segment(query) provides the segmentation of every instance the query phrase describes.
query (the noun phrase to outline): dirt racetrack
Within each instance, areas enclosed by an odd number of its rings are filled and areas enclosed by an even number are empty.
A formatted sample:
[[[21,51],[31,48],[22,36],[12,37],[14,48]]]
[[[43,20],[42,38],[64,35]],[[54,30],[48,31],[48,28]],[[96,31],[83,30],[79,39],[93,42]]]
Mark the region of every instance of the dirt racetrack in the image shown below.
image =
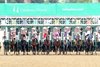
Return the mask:
[[[100,67],[100,54],[96,55],[83,55],[85,54],[79,55],[74,55],[76,54],[70,55],[51,55],[53,54],[47,55],[31,55],[33,54],[27,55],[10,55],[6,56],[2,54],[0,54],[0,67]]]

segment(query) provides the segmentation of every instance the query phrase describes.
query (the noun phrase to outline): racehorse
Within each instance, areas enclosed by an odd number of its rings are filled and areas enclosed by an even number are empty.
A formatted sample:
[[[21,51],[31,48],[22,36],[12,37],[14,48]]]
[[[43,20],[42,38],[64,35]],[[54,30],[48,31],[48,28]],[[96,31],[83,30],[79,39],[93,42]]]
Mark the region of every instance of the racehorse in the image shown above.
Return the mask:
[[[9,50],[9,44],[8,40],[4,40],[3,44],[4,46],[4,55],[9,55],[7,53]]]
[[[38,43],[38,40],[35,38],[33,38],[32,41],[32,51],[34,55],[36,54],[36,50],[37,48],[36,47]]]
[[[14,55],[17,51],[17,41],[16,43],[15,38],[13,38],[11,42],[10,40],[10,50],[11,52],[14,51]]]
[[[79,54],[80,56],[80,52],[82,44],[82,39],[81,41],[78,37],[78,39],[75,39],[75,42],[76,54]]]
[[[64,40],[63,45],[63,53],[64,55],[66,51],[66,55],[67,53],[68,44],[67,46],[67,40]]]
[[[93,53],[93,43],[91,39],[90,41],[89,37],[86,41],[86,51],[85,49],[87,55],[90,50],[92,55]]]
[[[50,49],[50,41],[48,37],[46,37],[46,39],[44,41],[45,50],[47,53],[48,56]]]
[[[60,50],[61,42],[58,38],[54,40],[54,44],[55,50],[55,54],[57,54],[58,50],[60,55],[61,53],[61,48]]]
[[[24,55],[25,55],[25,51],[26,45],[27,43],[25,39],[25,35],[22,35],[21,43],[21,47],[23,54]]]

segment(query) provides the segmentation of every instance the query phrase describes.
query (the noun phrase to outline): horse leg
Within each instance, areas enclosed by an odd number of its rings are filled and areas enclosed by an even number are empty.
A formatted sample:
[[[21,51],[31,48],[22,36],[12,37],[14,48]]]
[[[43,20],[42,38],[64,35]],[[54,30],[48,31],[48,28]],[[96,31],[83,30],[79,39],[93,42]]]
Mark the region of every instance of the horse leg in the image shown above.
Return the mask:
[[[5,47],[4,54],[7,55],[8,55],[7,52],[8,50],[7,49],[9,48]]]
[[[46,55],[48,55],[48,46],[46,46]]]
[[[80,51],[81,47],[79,44],[78,52],[79,50],[79,54],[80,56]]]
[[[67,46],[66,44],[65,50],[65,54],[67,54]]]
[[[39,49],[36,45],[36,54],[39,55]]]
[[[91,47],[91,55],[93,55],[93,50],[94,52],[93,48],[93,44]]]
[[[59,46],[57,50],[58,52],[59,50],[59,54],[57,55],[61,55],[61,46]]]
[[[63,45],[62,44],[61,51],[63,54],[64,56],[65,52],[65,46]]]
[[[32,50],[33,54],[34,56],[35,54],[35,48],[34,46]]]
[[[67,46],[63,46],[62,51],[63,49],[63,54],[65,54],[65,50],[67,54],[66,47]]]
[[[25,55],[25,46],[23,46],[23,55]]]
[[[55,56],[57,53],[57,47],[55,45]]]
[[[76,56],[78,53],[78,46],[76,46]]]

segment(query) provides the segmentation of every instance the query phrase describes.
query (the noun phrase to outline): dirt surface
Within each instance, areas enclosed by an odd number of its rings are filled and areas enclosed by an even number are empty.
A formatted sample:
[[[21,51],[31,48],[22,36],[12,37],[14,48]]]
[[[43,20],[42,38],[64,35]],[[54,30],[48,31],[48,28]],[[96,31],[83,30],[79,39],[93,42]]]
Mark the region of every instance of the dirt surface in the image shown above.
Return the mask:
[[[96,55],[83,55],[85,54],[79,55],[74,55],[76,54],[70,55],[71,54],[67,55],[52,55],[54,54],[46,55],[31,55],[33,54],[27,55],[21,55],[23,54],[19,55],[10,55],[6,56],[1,53],[0,56],[0,67],[100,67],[100,54]]]

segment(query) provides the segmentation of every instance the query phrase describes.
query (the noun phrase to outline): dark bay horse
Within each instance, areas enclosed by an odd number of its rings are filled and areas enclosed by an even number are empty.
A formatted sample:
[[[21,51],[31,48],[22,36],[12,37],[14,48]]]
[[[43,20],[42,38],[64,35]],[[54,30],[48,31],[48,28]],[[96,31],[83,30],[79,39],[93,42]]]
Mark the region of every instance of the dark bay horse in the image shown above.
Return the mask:
[[[78,39],[75,39],[75,42],[76,54],[79,54],[80,56],[80,52],[82,44],[82,40]]]
[[[38,41],[35,37],[33,40],[32,38],[32,51],[35,56],[36,52],[37,47],[36,47],[38,43]]]
[[[93,53],[93,44],[92,40],[91,40],[88,38],[85,43],[86,47],[85,51],[87,55],[89,51],[90,52],[91,52],[92,55]]]
[[[47,52],[47,56],[49,54],[50,50],[50,41],[47,37],[44,41],[45,51]]]
[[[61,53],[61,48],[60,50],[61,42],[59,39],[55,39],[54,42],[55,54],[57,54],[58,50],[60,55]]]

